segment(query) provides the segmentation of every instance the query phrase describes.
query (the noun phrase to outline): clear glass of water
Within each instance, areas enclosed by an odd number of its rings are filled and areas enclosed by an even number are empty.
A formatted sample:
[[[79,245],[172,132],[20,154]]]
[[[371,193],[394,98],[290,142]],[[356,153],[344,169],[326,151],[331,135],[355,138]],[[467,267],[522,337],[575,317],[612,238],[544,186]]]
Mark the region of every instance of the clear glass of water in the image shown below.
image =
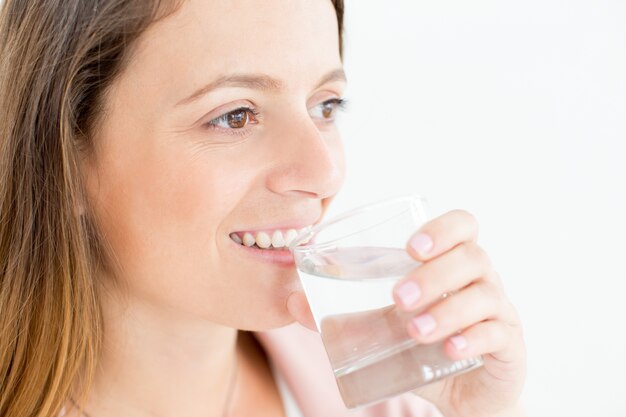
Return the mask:
[[[421,196],[406,196],[364,206],[317,225],[297,236],[291,244],[299,276],[331,364],[343,400],[348,408],[355,408],[381,401],[446,377],[469,371],[482,365],[481,357],[453,361],[444,353],[443,342],[419,344],[407,334],[407,324],[418,312],[403,312],[395,307],[391,291],[396,283],[421,263],[408,256],[405,248],[408,240],[427,219],[427,200]]]

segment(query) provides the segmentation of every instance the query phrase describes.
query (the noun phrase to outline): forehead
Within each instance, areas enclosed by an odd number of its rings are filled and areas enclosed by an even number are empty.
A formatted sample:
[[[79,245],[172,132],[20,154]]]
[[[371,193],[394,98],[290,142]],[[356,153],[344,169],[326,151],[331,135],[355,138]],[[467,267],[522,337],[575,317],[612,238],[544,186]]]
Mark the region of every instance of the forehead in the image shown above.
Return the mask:
[[[164,100],[175,100],[196,87],[226,73],[264,73],[283,81],[287,87],[312,86],[322,74],[341,65],[339,53],[337,19],[332,3],[328,0],[192,0],[184,2],[176,12],[148,28],[139,39],[127,68],[136,83],[143,83],[145,88],[160,87],[160,98]]]

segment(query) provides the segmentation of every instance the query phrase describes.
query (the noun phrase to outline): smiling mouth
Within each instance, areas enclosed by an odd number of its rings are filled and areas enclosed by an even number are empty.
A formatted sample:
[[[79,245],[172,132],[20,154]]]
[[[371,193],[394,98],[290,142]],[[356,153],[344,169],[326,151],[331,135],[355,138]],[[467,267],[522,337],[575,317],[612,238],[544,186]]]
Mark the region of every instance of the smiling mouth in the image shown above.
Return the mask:
[[[301,233],[310,230],[311,226],[299,229],[293,229],[279,230],[281,229],[249,232],[234,232],[230,234],[230,238],[236,243],[243,246],[259,249],[278,251],[288,251],[289,244]]]

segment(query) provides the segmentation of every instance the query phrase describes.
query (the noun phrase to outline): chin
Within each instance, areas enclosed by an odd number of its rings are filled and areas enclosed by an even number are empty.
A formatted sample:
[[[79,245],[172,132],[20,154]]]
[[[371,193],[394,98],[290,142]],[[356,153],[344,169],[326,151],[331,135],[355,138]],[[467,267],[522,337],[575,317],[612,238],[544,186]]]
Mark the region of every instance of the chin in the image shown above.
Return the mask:
[[[270,299],[255,305],[239,317],[239,322],[235,327],[242,330],[251,331],[266,331],[286,326],[293,323],[297,320],[290,312],[287,307],[287,300],[292,291],[283,288],[280,295],[271,297]]]

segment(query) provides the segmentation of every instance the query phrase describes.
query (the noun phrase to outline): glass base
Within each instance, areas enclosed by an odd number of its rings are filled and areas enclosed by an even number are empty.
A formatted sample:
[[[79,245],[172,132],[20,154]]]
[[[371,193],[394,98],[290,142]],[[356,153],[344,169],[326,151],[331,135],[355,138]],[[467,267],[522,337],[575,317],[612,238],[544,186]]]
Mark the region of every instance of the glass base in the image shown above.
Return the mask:
[[[361,368],[355,363],[348,372],[335,373],[338,386],[345,405],[351,409],[367,406],[413,390],[425,385],[436,382],[447,377],[459,375],[473,370],[483,365],[482,357],[471,358],[453,361],[444,352],[442,342],[434,344],[424,345],[415,344],[401,351],[386,355],[380,355],[377,361],[368,360]]]

